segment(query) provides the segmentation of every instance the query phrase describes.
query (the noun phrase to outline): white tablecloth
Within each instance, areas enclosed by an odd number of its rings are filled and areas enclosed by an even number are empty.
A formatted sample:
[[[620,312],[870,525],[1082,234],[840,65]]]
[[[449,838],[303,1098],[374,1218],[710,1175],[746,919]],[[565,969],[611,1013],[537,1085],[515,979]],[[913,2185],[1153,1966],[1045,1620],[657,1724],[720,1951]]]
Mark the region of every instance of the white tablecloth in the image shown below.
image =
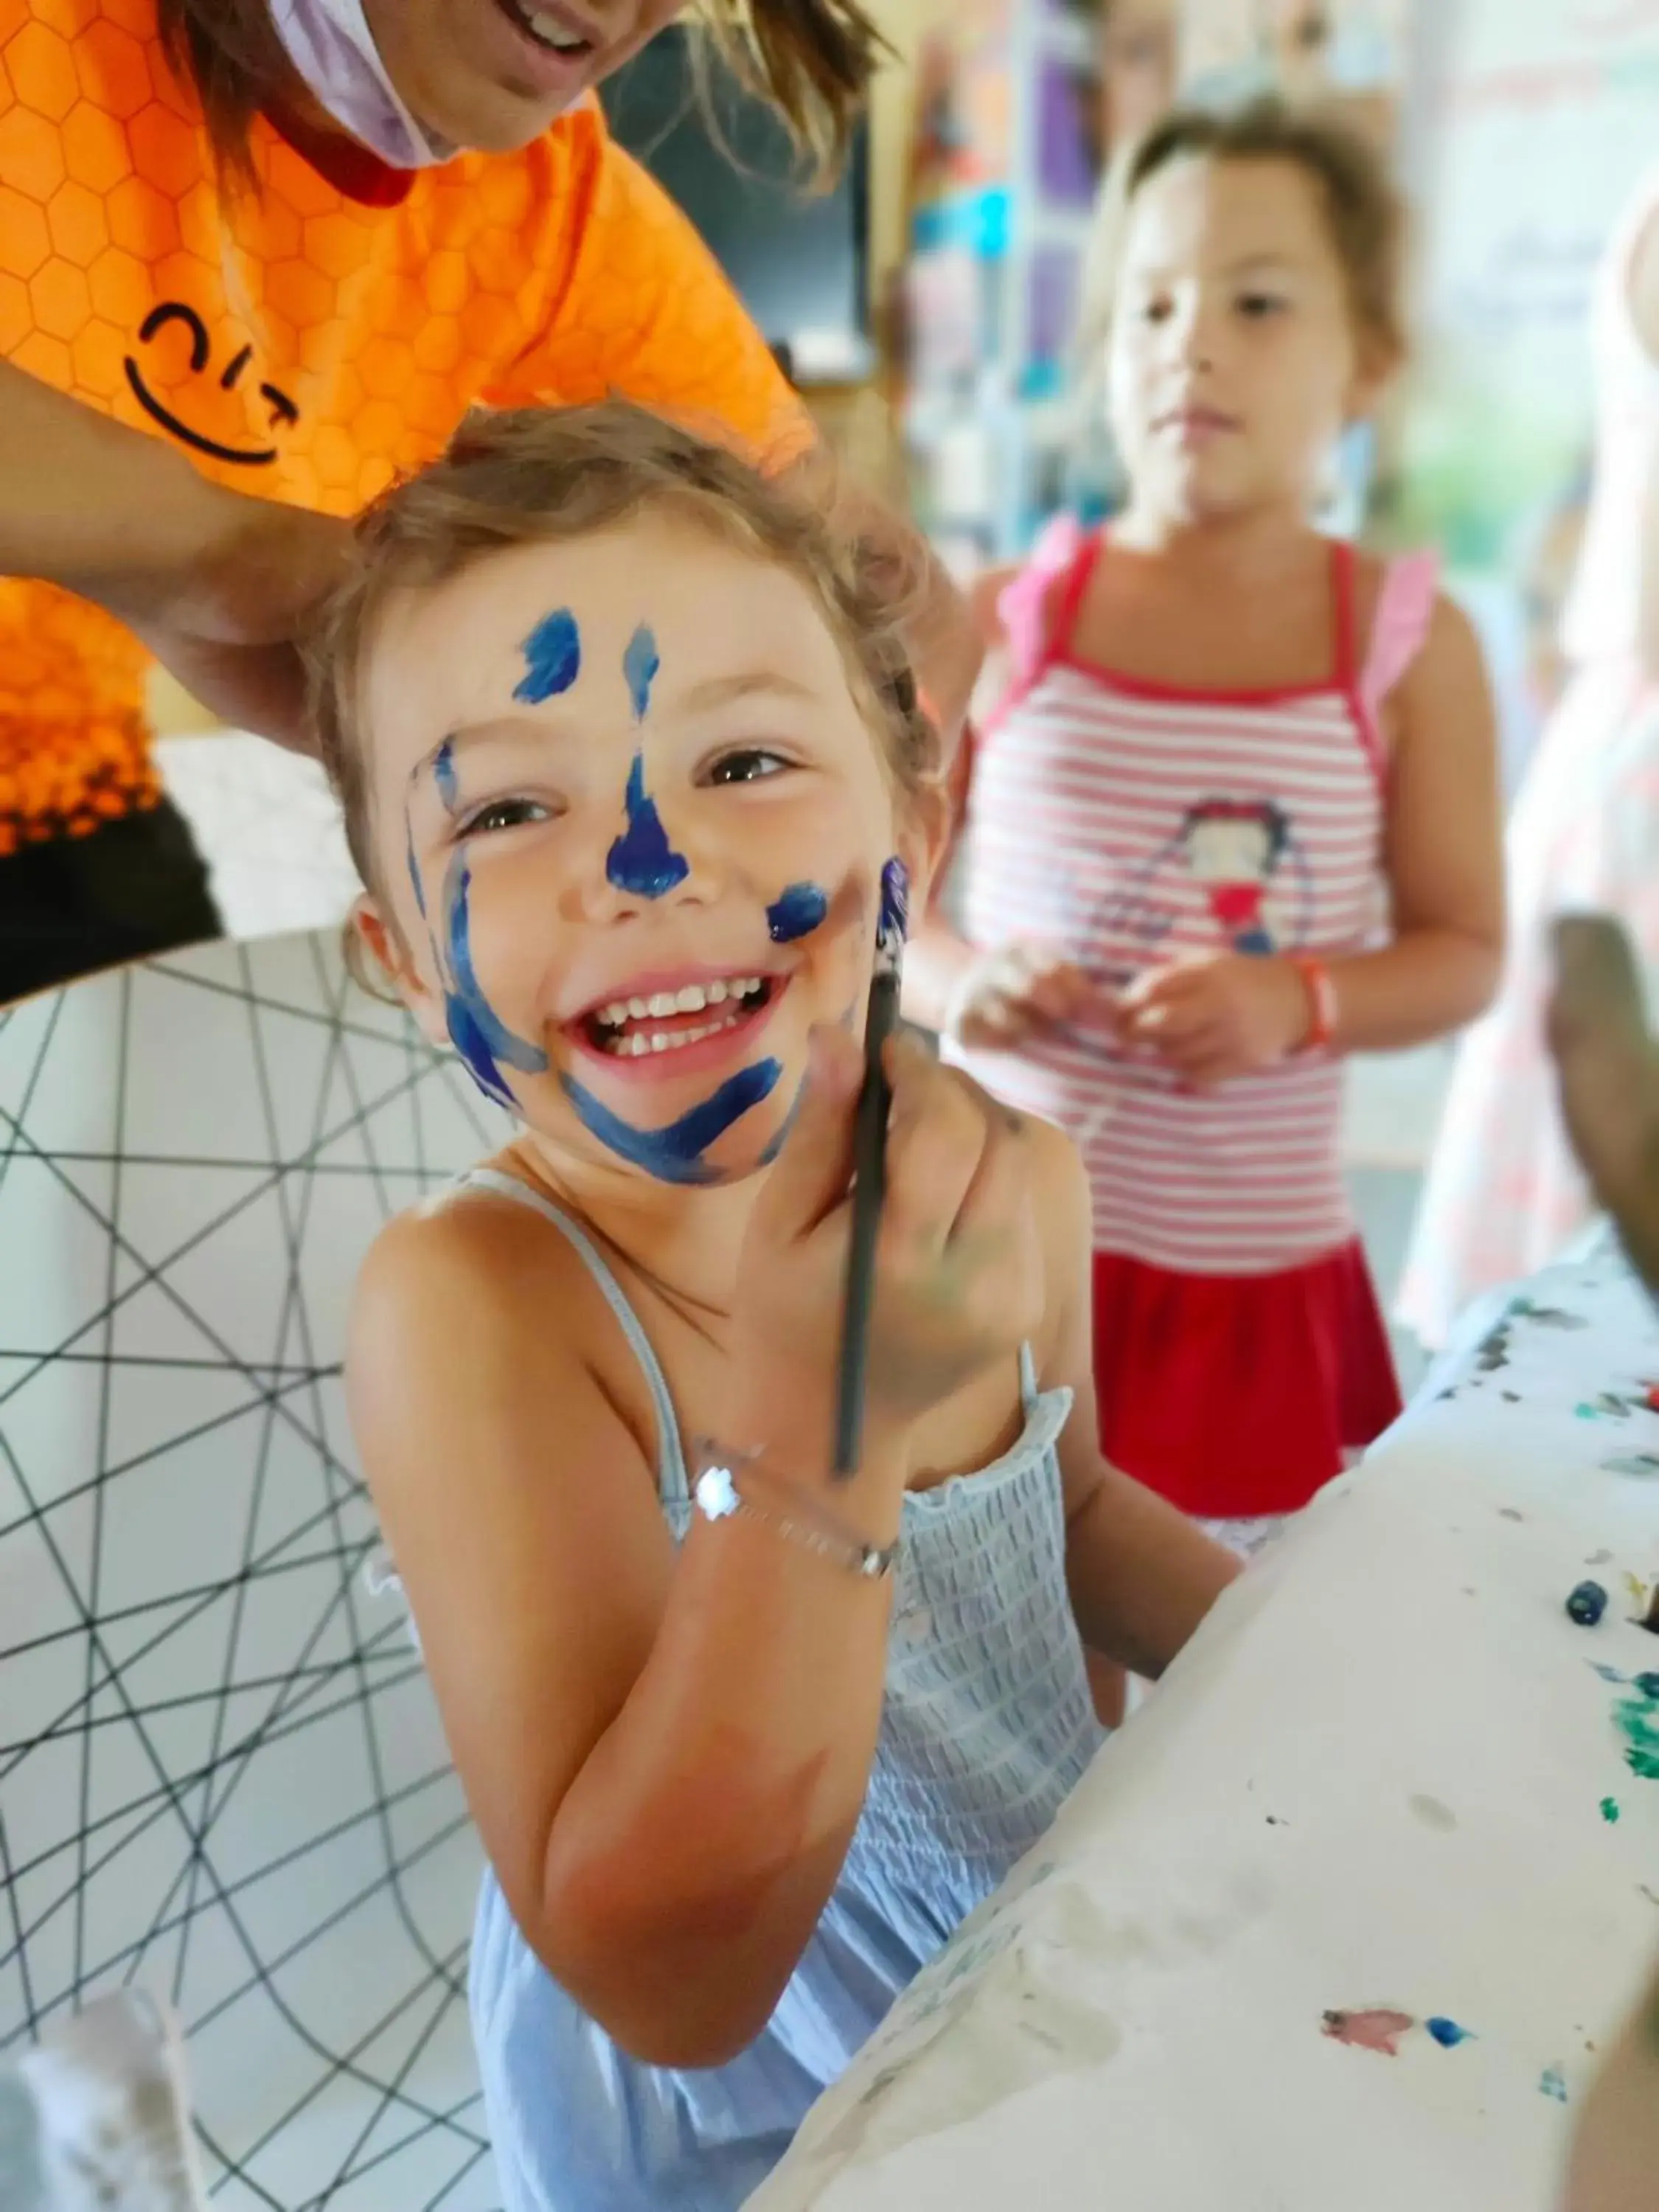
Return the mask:
[[[1659,1948],[1659,1709],[1630,1678],[1659,1668],[1659,1639],[1634,1623],[1659,1568],[1659,1331],[1653,1309],[1614,1257],[1544,1275],[1457,1353],[1363,1470],[1333,1487],[1230,1595],[1146,1707],[1100,1756],[1048,1839],[921,1978],[805,2127],[750,2212],[1542,2212],[1552,2203],[1573,2104]],[[1610,1595],[1599,1627],[1575,1626],[1564,1601],[1589,1578]],[[1328,2020],[1382,2010],[1399,2022]]]

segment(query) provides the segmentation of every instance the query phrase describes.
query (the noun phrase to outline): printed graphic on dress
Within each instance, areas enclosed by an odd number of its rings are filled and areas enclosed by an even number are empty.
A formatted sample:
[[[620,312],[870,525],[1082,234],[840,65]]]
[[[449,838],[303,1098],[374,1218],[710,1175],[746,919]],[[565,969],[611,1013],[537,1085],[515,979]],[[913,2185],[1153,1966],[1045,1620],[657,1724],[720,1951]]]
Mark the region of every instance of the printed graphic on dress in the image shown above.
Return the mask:
[[[1192,879],[1200,887],[1219,937],[1237,953],[1267,956],[1305,942],[1311,918],[1311,894],[1306,863],[1294,841],[1289,813],[1274,801],[1212,798],[1192,806],[1184,818],[1178,842]]]

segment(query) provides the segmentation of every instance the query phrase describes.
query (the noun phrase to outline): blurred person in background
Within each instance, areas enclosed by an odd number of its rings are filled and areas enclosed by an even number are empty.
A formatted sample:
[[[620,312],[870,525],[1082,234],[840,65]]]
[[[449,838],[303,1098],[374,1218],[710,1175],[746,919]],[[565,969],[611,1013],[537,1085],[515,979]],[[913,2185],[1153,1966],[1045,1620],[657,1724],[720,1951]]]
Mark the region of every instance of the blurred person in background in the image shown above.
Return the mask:
[[[1591,330],[1598,407],[1597,451],[1589,513],[1562,639],[1572,674],[1526,774],[1509,826],[1510,957],[1501,992],[1489,1015],[1462,1041],[1400,1296],[1400,1316],[1433,1349],[1444,1344],[1458,1314],[1478,1295],[1534,1272],[1557,1257],[1591,1216],[1594,1201],[1559,1114],[1545,1042],[1549,918],[1566,908],[1607,911],[1624,924],[1650,976],[1659,966],[1659,169],[1644,179],[1614,232],[1598,279]]]
[[[1647,1021],[1642,976],[1630,939],[1617,924],[1604,917],[1565,920],[1556,931],[1556,981],[1549,1024],[1566,1131],[1597,1201],[1612,1215],[1631,1261],[1659,1302],[1659,1042]],[[1659,2212],[1659,1983],[1656,1978],[1606,2062],[1584,2104],[1571,2156],[1563,2212]]]

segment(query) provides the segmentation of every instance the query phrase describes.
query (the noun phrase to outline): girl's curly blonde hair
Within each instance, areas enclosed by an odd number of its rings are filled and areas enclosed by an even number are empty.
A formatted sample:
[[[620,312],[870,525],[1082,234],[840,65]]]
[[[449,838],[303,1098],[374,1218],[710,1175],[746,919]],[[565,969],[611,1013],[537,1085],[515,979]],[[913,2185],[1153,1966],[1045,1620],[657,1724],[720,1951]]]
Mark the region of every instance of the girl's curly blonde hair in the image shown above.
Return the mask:
[[[313,719],[325,768],[342,806],[350,852],[366,886],[376,890],[361,689],[365,659],[387,600],[400,591],[434,587],[490,554],[526,544],[570,542],[657,509],[692,522],[715,538],[788,568],[810,592],[842,650],[854,696],[865,710],[898,788],[911,795],[938,781],[942,764],[940,734],[921,705],[901,630],[922,591],[921,562],[848,526],[830,465],[816,458],[770,473],[730,446],[623,399],[576,407],[479,412],[468,417],[440,460],[380,497],[357,523],[356,562],[321,611],[306,647]]]

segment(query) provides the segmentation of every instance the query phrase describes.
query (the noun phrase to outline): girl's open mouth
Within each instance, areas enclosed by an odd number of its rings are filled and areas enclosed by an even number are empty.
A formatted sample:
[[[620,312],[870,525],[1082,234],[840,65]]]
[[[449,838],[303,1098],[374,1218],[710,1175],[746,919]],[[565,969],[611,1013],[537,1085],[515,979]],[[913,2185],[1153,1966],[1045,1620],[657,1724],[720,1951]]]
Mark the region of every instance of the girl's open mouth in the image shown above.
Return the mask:
[[[788,979],[784,975],[752,974],[720,976],[639,992],[596,1006],[568,1026],[581,1044],[623,1073],[641,1075],[690,1073],[744,1046],[781,998]]]

